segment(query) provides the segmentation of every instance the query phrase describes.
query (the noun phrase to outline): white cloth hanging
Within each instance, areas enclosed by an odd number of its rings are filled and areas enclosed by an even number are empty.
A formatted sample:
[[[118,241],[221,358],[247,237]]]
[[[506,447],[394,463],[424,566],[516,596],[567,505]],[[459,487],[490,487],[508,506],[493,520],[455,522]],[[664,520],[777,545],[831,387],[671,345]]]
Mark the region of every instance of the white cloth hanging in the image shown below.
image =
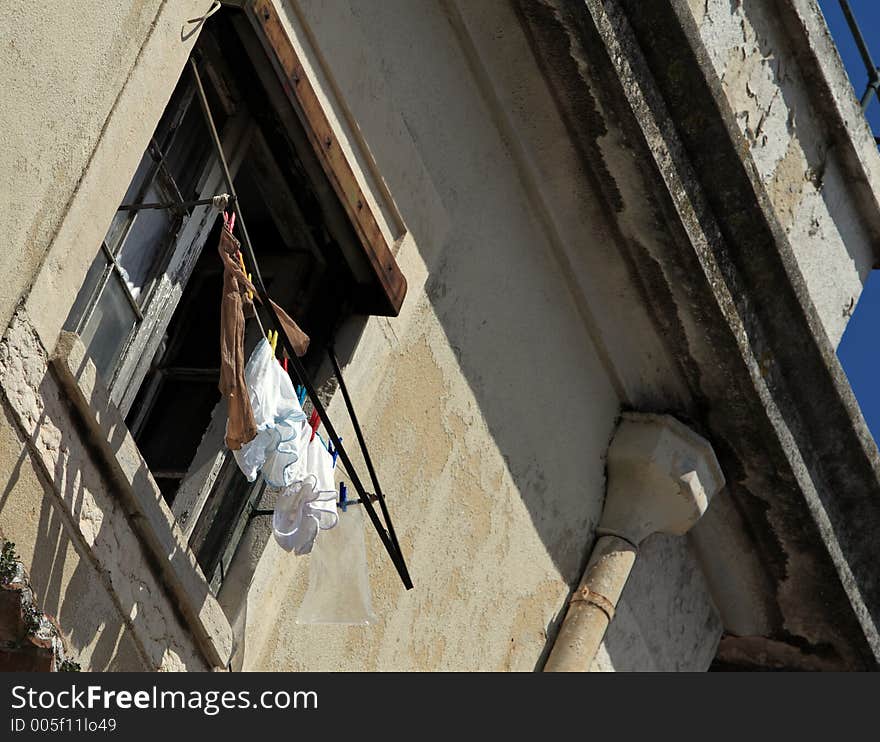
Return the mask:
[[[301,431],[308,426],[290,378],[276,359],[268,341],[264,337],[254,350],[244,370],[245,380],[258,432],[257,436],[233,453],[239,467],[249,482],[254,482],[261,471],[268,485],[280,488],[288,487],[303,478],[298,474],[307,449],[301,447]]]
[[[309,443],[311,429],[306,425],[300,436],[300,445],[304,445],[306,452],[303,463],[298,471],[300,478],[291,485],[281,490],[276,500],[273,515],[273,534],[278,544],[284,549],[302,555],[310,553],[319,531],[333,528],[338,522],[335,480],[333,474],[333,459],[316,435]]]

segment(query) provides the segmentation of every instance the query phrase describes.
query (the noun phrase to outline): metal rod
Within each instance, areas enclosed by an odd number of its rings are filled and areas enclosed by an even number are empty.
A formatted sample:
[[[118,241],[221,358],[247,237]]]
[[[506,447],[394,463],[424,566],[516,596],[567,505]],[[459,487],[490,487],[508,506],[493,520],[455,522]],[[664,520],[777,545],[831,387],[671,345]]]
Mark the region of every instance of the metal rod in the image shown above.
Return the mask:
[[[225,199],[228,203],[234,199],[228,194],[220,194],[219,196],[201,199],[186,201],[142,203],[125,204],[118,207],[118,211],[135,211],[153,209],[155,210],[204,205],[211,205],[215,203],[217,199]]]
[[[327,349],[333,368],[357,438],[372,482],[375,489],[377,498],[385,520],[388,525],[389,534],[392,542],[399,552],[400,548],[387,508],[378,477],[375,470],[349,393],[335,352],[334,344],[331,342]]]
[[[274,515],[274,509],[260,509],[252,508],[249,515],[250,519],[257,517]],[[364,504],[361,498],[358,498],[353,500],[347,500],[346,503],[347,506]],[[375,494],[369,494],[369,500],[373,502],[379,499]]]
[[[867,44],[862,34],[849,3],[848,0],[838,0],[841,8],[852,33],[866,69],[870,81],[876,81],[878,77],[878,69],[872,58]]]
[[[863,114],[865,113],[874,95],[878,93],[878,86],[880,86],[880,81],[875,81],[870,83],[869,83],[860,101],[860,106]]]
[[[296,354],[273,307],[261,275],[247,230],[244,218],[239,205],[238,220],[242,235],[242,242],[253,270],[254,284],[267,312],[279,333],[279,337],[290,359],[290,364],[301,384],[305,387],[310,398],[351,479],[353,484],[378,535],[397,570],[406,589],[413,587],[403,555],[382,524],[332,423],[302,363]],[[200,103],[221,167],[231,197],[238,203],[238,199],[198,70],[194,57],[190,57],[190,66],[193,74]]]

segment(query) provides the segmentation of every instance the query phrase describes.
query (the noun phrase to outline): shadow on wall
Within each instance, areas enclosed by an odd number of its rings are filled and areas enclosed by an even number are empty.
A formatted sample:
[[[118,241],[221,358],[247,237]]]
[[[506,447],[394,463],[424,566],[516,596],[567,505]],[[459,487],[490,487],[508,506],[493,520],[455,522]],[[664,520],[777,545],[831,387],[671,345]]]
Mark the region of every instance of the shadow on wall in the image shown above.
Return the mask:
[[[142,458],[138,455],[136,472],[127,483],[97,453],[103,445],[118,455],[126,441],[127,430],[98,387],[89,404],[97,420],[111,423],[118,418],[107,442],[96,442],[52,372],[46,370],[32,396],[20,395],[10,400],[20,429],[26,426],[26,445],[0,500],[1,511],[20,478],[26,455],[31,457],[44,488],[33,557],[28,567],[33,585],[46,612],[56,616],[73,651],[92,645],[89,670],[204,669],[201,657],[190,649],[181,647],[180,636],[186,634],[173,610],[173,601],[144,561],[150,559],[133,531],[123,493],[127,487],[153,493],[157,500],[162,498]],[[188,554],[175,548],[166,558],[180,569],[192,568]],[[20,414],[28,398],[43,406],[38,415]],[[75,553],[77,560],[69,576],[67,560]],[[132,454],[131,445],[120,457]],[[168,655],[176,655],[179,665]]]
[[[81,546],[72,542],[56,507],[52,506],[48,498],[44,498],[41,507],[38,532],[38,548],[34,553],[31,565],[31,580],[43,603],[43,610],[56,617],[69,645],[76,648],[88,647],[97,637],[97,641],[90,647],[88,669],[94,671],[123,671],[144,669],[143,662],[138,662],[134,667],[129,663],[135,658],[119,656],[118,645],[124,626],[121,620],[108,623],[106,614],[94,609],[95,589],[103,590],[94,568],[83,553]],[[69,578],[64,575],[68,553],[72,547],[79,558]]]
[[[71,649],[76,653],[88,646],[90,653],[87,669],[95,671],[127,671],[144,669],[145,662],[135,654],[125,655],[125,647],[119,644],[124,624],[116,609],[110,602],[98,573],[82,544],[70,538],[71,526],[59,503],[53,502],[59,495],[74,513],[80,513],[83,495],[82,478],[75,464],[59,461],[55,479],[58,494],[52,493],[53,485],[46,485],[40,504],[34,551],[28,567],[32,587],[44,611],[56,618]],[[28,447],[24,447],[0,497],[0,513],[20,482],[21,470],[30,455]],[[30,442],[36,442],[45,414],[38,421]],[[76,557],[70,573],[69,557]]]
[[[441,7],[397,3],[393,28],[378,6],[358,6],[356,20],[383,55],[381,62],[399,103],[400,130],[408,132],[430,185],[416,193],[406,178],[413,178],[414,169],[395,182],[398,171],[389,168],[384,177],[414,238],[428,274],[425,290],[430,310],[418,309],[391,367],[385,399],[393,414],[369,421],[370,441],[396,435],[393,454],[414,460],[404,465],[379,460],[393,515],[407,497],[426,505],[435,496],[449,500],[448,467],[456,467],[473,515],[455,528],[478,530],[483,506],[492,514],[512,510],[511,496],[517,497],[528,512],[535,533],[564,581],[577,582],[604,496],[604,457],[619,410],[619,399],[595,351],[592,340],[505,144],[481,99],[460,82],[473,76],[463,56],[423,55],[411,65],[413,39],[436,37],[436,47],[457,49],[459,44]],[[433,464],[430,459],[442,450],[444,430],[461,435],[484,423],[514,486],[495,489],[494,478],[485,475],[497,456],[488,446]],[[517,576],[498,570],[499,590],[521,585]],[[405,313],[420,299],[418,285],[411,284]],[[523,548],[521,531],[508,546],[508,552]],[[426,79],[432,80],[434,95],[424,96]],[[437,225],[449,225],[442,235],[428,231]],[[410,445],[420,446],[421,454],[412,456]],[[434,204],[424,198],[426,191],[436,196]],[[437,212],[431,218],[421,218],[428,209]]]

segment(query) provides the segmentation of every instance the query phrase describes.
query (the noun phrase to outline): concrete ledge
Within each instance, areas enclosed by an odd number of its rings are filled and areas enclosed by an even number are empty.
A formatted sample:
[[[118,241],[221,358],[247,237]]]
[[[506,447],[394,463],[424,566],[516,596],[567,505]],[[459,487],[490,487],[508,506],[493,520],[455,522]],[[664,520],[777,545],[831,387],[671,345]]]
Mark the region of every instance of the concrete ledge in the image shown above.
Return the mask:
[[[779,222],[685,0],[649,4],[626,0],[545,1],[535,4],[521,0],[519,7],[533,36],[533,43],[573,135],[583,140],[583,161],[593,171],[625,240],[620,247],[634,257],[632,263],[672,354],[680,366],[695,404],[688,410],[674,411],[712,441],[728,481],[728,492],[749,544],[712,544],[713,556],[732,574],[758,554],[757,571],[742,574],[765,638],[789,645],[789,668],[875,669],[880,658],[880,580],[877,575],[874,536],[880,525],[880,455],[862,418],[802,276],[790,242]],[[739,647],[760,666],[759,643]],[[712,533],[731,532],[719,526]]]
[[[229,661],[232,649],[232,630],[221,608],[211,592],[193,553],[188,548],[185,539],[126,426],[79,338],[73,333],[63,331],[50,360],[58,378],[85,425],[92,444],[106,464],[133,525],[158,566],[162,578],[176,601],[180,611],[210,665],[225,668]]]
[[[799,71],[811,85],[814,102],[824,116],[835,137],[835,143],[843,150],[851,169],[849,173],[853,187],[861,191],[875,234],[880,222],[880,158],[874,136],[858,102],[857,95],[852,86],[834,41],[826,24],[817,0],[779,0],[782,20],[788,24],[790,37],[798,52]]]

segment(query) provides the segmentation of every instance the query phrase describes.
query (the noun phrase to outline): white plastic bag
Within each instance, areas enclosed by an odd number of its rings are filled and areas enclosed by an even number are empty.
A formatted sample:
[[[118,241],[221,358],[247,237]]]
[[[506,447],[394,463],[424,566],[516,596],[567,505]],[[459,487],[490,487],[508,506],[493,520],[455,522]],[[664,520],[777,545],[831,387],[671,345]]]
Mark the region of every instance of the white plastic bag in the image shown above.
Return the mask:
[[[300,624],[333,624],[366,625],[376,621],[372,606],[364,533],[364,519],[361,505],[352,505],[344,512],[340,512],[338,523],[330,530],[320,532],[310,557],[308,587],[299,609],[296,620]]]

